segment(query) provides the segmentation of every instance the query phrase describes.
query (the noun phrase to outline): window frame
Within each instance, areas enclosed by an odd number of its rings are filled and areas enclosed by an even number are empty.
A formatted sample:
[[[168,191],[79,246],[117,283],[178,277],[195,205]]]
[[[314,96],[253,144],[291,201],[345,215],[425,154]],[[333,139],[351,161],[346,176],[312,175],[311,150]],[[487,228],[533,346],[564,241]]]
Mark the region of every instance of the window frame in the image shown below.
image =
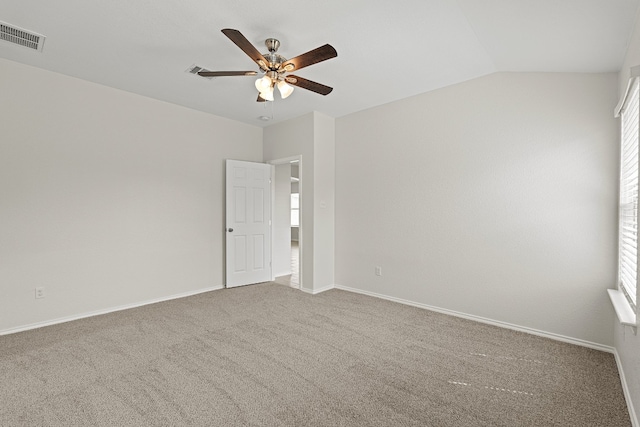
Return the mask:
[[[640,79],[634,78],[630,83],[624,102],[619,111],[620,119],[620,166],[619,189],[619,221],[618,238],[619,242],[618,259],[618,277],[617,284],[618,290],[622,293],[633,312],[637,312],[638,304],[638,251],[638,210],[640,179],[639,173],[640,163]]]

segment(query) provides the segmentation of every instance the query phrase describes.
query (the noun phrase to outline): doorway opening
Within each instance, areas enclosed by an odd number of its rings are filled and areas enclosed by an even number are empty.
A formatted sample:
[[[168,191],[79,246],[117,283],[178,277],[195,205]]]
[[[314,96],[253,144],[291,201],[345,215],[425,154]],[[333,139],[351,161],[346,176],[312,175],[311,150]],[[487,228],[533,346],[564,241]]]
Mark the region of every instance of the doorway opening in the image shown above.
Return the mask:
[[[272,249],[273,281],[288,286],[298,289],[302,289],[303,231],[304,222],[302,212],[302,187],[301,174],[302,160],[300,155],[293,157],[275,160],[268,162],[274,166],[272,181],[273,197],[272,210],[273,214],[272,237]]]

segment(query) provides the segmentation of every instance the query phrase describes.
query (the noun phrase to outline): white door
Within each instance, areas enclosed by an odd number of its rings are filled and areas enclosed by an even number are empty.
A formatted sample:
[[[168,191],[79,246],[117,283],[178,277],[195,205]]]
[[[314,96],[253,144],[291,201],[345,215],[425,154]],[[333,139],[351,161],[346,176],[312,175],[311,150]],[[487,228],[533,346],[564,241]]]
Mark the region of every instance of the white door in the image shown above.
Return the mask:
[[[270,281],[272,277],[271,272],[271,188],[270,179],[272,166],[267,164],[230,160],[226,160],[226,288]]]

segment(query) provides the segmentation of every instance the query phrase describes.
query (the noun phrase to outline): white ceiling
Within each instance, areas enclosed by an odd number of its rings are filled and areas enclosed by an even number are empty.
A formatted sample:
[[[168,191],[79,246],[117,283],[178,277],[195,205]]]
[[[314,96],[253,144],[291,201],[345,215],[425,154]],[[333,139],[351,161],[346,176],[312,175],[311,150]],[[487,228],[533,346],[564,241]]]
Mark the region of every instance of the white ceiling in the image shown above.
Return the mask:
[[[315,110],[336,117],[498,71],[575,72],[610,72],[619,70],[634,23],[640,0],[401,0],[392,2],[377,0],[282,0],[275,2],[256,1],[180,0],[1,0],[0,21],[45,35],[47,39],[41,54],[0,40],[0,57],[251,124],[264,126]],[[281,40],[280,55],[291,58],[329,42],[338,52],[337,58],[300,70],[297,75],[335,88],[327,97],[297,88],[287,100],[276,99],[275,103],[257,103],[253,77],[227,77],[208,79],[186,73],[187,68],[195,64],[210,70],[257,70],[257,66],[221,32],[223,28],[236,28],[262,52],[266,52],[263,41],[271,36]],[[275,117],[270,123],[258,119],[263,115]]]

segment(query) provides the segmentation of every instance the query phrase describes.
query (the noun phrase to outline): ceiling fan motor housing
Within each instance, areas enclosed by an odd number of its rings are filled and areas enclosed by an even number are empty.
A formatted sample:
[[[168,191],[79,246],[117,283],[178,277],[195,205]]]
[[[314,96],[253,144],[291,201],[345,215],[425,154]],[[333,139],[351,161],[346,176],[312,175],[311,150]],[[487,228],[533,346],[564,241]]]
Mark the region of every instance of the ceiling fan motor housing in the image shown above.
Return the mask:
[[[267,60],[269,63],[269,67],[268,68],[273,71],[281,71],[281,68],[282,64],[287,60],[283,57],[275,53],[270,53],[265,55],[264,55]]]

